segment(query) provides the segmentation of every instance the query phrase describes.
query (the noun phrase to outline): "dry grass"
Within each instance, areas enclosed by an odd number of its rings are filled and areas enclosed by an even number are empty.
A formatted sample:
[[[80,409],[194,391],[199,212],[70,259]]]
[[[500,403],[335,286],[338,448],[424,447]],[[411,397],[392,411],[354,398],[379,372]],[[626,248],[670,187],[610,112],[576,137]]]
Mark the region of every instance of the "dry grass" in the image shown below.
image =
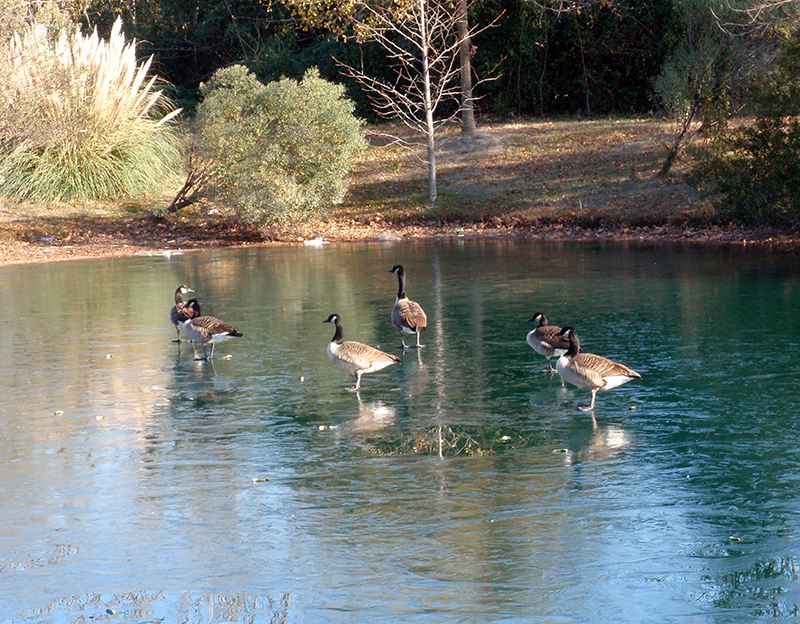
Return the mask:
[[[530,226],[563,223],[586,226],[653,225],[704,219],[705,213],[697,193],[683,181],[683,163],[679,162],[669,180],[655,180],[674,130],[672,123],[653,119],[605,119],[601,120],[537,120],[481,125],[479,138],[469,145],[456,132],[441,137],[438,145],[439,199],[434,207],[425,202],[426,184],[425,165],[409,152],[397,146],[373,148],[357,165],[349,195],[333,216],[365,223],[377,219],[396,224],[428,222],[486,222],[496,225]]]

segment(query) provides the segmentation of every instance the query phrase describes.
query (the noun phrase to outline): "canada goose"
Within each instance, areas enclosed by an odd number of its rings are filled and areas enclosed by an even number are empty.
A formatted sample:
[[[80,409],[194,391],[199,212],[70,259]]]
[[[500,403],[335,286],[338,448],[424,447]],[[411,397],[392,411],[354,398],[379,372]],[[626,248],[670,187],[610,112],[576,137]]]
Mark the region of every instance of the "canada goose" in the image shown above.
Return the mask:
[[[395,305],[392,311],[392,324],[400,331],[402,348],[407,348],[404,342],[404,333],[416,335],[416,347],[419,348],[425,346],[420,343],[420,333],[426,330],[427,326],[427,318],[425,313],[419,304],[408,299],[405,290],[405,286],[406,276],[404,268],[400,265],[396,265],[389,272],[397,274],[399,283],[398,292]]]
[[[189,286],[182,284],[176,289],[174,298],[175,303],[170,312],[170,319],[176,329],[177,335],[177,339],[173,341],[181,343],[180,332],[180,321],[192,318],[193,313],[184,301],[182,295],[194,292]]]
[[[594,354],[581,352],[578,334],[574,328],[568,326],[560,330],[559,335],[567,337],[570,343],[569,348],[565,354],[561,355],[557,363],[557,371],[562,379],[578,387],[591,390],[591,404],[587,406],[578,406],[580,411],[590,411],[594,409],[596,392],[600,389],[606,390],[619,386],[636,378],[641,379],[641,375],[624,365]]]
[[[221,342],[232,337],[240,337],[244,335],[232,327],[231,325],[211,316],[203,316],[199,315],[200,310],[199,305],[196,300],[192,300],[186,304],[191,309],[193,314],[198,314],[192,318],[180,321],[180,324],[187,337],[194,342],[198,342],[202,343],[204,351],[204,359],[208,360],[213,359],[214,347],[217,342]],[[206,345],[209,343],[213,344],[210,356],[207,354]]]
[[[538,322],[539,326],[527,334],[526,341],[534,351],[547,358],[548,370],[551,374],[557,372],[552,366],[550,361],[553,356],[561,356],[569,349],[570,343],[567,337],[559,335],[561,327],[548,325],[547,317],[540,312],[533,315],[528,321],[531,322]]]
[[[365,344],[353,341],[342,341],[343,331],[340,316],[336,314],[332,314],[323,322],[335,324],[335,333],[327,347],[328,356],[333,363],[347,371],[357,376],[356,386],[347,390],[356,391],[360,389],[361,378],[362,374],[379,371],[393,364],[401,362],[400,358],[384,352]]]

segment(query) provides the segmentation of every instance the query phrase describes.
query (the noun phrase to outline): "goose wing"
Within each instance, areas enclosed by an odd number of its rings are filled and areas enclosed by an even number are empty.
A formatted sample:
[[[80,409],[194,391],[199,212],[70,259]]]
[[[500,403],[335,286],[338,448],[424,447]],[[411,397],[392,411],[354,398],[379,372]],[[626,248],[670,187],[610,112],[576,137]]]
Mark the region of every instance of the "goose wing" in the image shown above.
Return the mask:
[[[562,335],[558,335],[561,330],[560,327],[547,325],[540,327],[535,330],[537,336],[544,342],[545,342],[555,349],[561,349],[565,350],[569,349],[570,343],[568,338]]]
[[[397,362],[402,361],[397,357],[365,344],[353,341],[344,341],[339,345],[335,352],[337,359],[341,362],[344,367],[353,372],[357,370],[367,370],[375,367],[376,370]],[[350,366],[344,366],[345,361]]]
[[[580,353],[572,359],[577,367],[586,370],[588,374],[598,381],[597,385],[604,385],[603,379],[609,377],[620,377],[641,378],[640,374],[626,366],[598,355],[587,353]]]
[[[200,332],[205,333],[211,336],[223,334],[238,337],[244,335],[239,332],[231,325],[214,317],[208,316],[201,316],[195,318],[191,321],[191,325]]]
[[[404,299],[397,302],[393,310],[392,315],[393,324],[398,327],[406,327],[413,331],[424,331],[427,326],[427,317],[421,306],[417,303],[408,299]]]
[[[170,318],[173,324],[176,325],[181,321],[191,319],[193,315],[192,309],[185,303],[181,303],[174,305],[170,312]]]

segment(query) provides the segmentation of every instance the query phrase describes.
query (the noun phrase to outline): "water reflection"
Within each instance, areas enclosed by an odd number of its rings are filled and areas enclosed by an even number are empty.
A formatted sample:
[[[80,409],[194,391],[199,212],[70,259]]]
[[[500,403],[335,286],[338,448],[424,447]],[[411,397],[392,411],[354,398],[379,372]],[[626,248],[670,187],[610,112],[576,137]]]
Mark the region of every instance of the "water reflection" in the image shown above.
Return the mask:
[[[275,597],[256,595],[245,596],[241,595],[208,594],[183,600],[177,609],[173,603],[174,597],[160,591],[128,593],[121,595],[88,594],[58,600],[39,609],[22,612],[21,621],[43,621],[62,614],[68,617],[88,618],[93,621],[118,621],[161,622],[165,621],[186,622],[197,622],[220,621],[246,624],[257,620],[277,624],[288,622],[291,597],[287,595]]]
[[[797,489],[800,397],[794,352],[800,344],[800,328],[786,322],[800,310],[800,265],[795,254],[636,244],[533,244],[523,241],[458,241],[435,244],[376,244],[242,250],[0,269],[0,315],[16,327],[0,344],[3,432],[0,445],[0,620],[61,621],[110,618],[109,608],[131,621],[448,621],[539,620],[607,622],[706,621],[797,616],[796,536],[800,527]],[[586,349],[630,365],[645,379],[607,394],[592,415],[575,411],[584,393],[541,371],[542,361],[524,342],[533,308],[578,329]],[[189,348],[178,352],[168,314],[177,284],[192,284],[205,313],[226,319],[246,335],[226,357],[196,363]],[[321,323],[335,309],[360,340],[403,358],[352,395],[342,391],[342,373],[326,357],[329,329]],[[399,263],[414,271],[414,296],[430,317],[424,349],[400,351],[390,318],[397,287],[387,269]],[[764,336],[783,336],[785,349],[764,350]]]

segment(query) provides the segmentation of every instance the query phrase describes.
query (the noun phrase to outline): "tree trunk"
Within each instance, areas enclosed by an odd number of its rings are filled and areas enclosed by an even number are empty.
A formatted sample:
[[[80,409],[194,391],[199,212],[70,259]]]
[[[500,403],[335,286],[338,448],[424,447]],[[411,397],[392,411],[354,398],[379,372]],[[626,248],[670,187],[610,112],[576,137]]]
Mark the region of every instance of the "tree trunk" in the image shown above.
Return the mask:
[[[690,130],[691,125],[697,114],[698,106],[696,103],[697,97],[695,97],[692,102],[688,113],[685,119],[681,129],[677,135],[673,144],[661,168],[656,177],[662,179],[666,177],[675,161],[682,146],[683,140]]]
[[[424,88],[425,130],[426,135],[429,191],[429,202],[434,203],[437,197],[436,167],[435,150],[434,125],[431,94],[431,82],[429,62],[429,46],[427,24],[427,14],[425,8],[425,0],[419,0],[420,10],[420,30],[422,53],[422,65]]]
[[[472,46],[469,34],[468,13],[468,0],[457,0],[456,13],[456,27],[459,40],[459,49],[461,92],[461,105],[462,133],[470,137],[477,133],[474,111],[474,106],[472,96],[471,66]]]

